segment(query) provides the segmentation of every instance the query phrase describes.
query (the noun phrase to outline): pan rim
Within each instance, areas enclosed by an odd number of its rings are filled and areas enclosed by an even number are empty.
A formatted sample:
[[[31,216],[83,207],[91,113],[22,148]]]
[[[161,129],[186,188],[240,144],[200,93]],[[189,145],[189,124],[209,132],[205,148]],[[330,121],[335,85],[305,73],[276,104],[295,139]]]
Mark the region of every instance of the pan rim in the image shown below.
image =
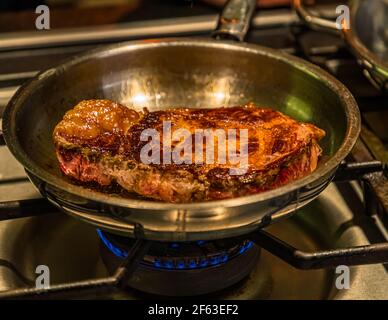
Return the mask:
[[[10,151],[28,172],[54,187],[78,197],[93,201],[130,209],[148,209],[157,211],[184,210],[195,210],[212,209],[218,207],[235,207],[257,203],[273,199],[307,186],[334,171],[354,146],[361,129],[360,113],[356,101],[350,92],[342,83],[322,69],[302,59],[274,49],[254,44],[238,43],[231,41],[217,41],[205,38],[162,38],[154,39],[129,41],[101,47],[75,56],[57,66],[41,72],[25,84],[20,87],[8,103],[3,114],[3,133],[5,141]],[[171,203],[141,200],[113,196],[72,184],[64,179],[46,171],[29,157],[22,147],[17,138],[15,124],[12,128],[18,110],[28,96],[28,92],[32,89],[41,81],[59,74],[71,66],[81,63],[86,60],[124,51],[129,51],[144,47],[159,47],[164,45],[173,46],[195,46],[211,48],[222,47],[234,50],[243,50],[281,61],[287,64],[291,64],[302,72],[307,72],[312,76],[324,80],[329,89],[337,95],[344,108],[347,118],[347,126],[344,138],[340,146],[332,156],[312,173],[305,177],[278,188],[253,195],[238,197],[230,199],[188,203]]]

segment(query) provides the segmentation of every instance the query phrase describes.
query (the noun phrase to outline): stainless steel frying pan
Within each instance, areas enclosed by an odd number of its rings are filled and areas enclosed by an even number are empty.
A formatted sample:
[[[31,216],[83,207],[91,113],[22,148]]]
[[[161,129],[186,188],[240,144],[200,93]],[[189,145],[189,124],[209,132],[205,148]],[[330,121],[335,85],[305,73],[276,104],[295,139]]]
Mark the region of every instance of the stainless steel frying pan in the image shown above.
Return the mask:
[[[331,21],[311,13],[303,4],[303,0],[293,0],[294,7],[300,18],[311,28],[341,34],[348,45],[356,56],[368,79],[378,88],[388,92],[388,0],[352,0],[348,2],[350,10],[350,24],[348,28],[338,29],[335,21]]]
[[[147,40],[116,44],[75,57],[59,66],[41,73],[20,89],[11,100],[5,111],[3,121],[4,138],[10,150],[25,168],[31,180],[44,196],[67,213],[111,232],[156,240],[180,241],[223,238],[245,233],[288,216],[320,194],[332,179],[339,164],[352,149],[360,130],[360,117],[356,103],[349,91],[335,79],[317,67],[302,60],[272,49],[234,41],[194,38]],[[53,129],[67,111],[81,100],[92,98],[108,98],[137,109],[147,106],[151,111],[173,106],[212,107],[237,105],[252,101],[257,104],[274,108],[297,119],[314,123],[325,130],[327,135],[321,144],[325,154],[316,171],[308,176],[278,189],[255,195],[226,200],[187,204],[176,204],[130,199],[102,193],[72,184],[61,173],[55,156],[52,135]],[[215,36],[243,40],[256,1],[231,0],[223,11]]]

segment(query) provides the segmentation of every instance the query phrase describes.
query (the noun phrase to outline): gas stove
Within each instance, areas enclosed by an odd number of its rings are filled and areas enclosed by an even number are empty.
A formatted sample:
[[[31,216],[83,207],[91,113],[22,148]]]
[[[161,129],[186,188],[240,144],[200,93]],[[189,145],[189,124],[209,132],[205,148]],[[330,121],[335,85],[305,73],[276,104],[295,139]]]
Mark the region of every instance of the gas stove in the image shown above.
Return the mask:
[[[315,200],[291,217],[257,232],[229,239],[178,243],[152,242],[127,238],[108,233],[67,216],[56,209],[35,190],[22,168],[11,155],[4,143],[0,141],[0,298],[86,298],[137,299],[177,297],[219,299],[388,299],[388,265],[379,263],[388,260],[388,181],[384,171],[369,174],[367,168],[387,161],[387,130],[388,108],[386,96],[370,85],[356,61],[339,38],[307,30],[289,8],[262,10],[255,17],[247,41],[279,49],[311,61],[332,73],[350,89],[355,96],[362,112],[364,126],[359,140],[348,161],[359,164],[350,168],[344,164],[342,168],[342,182],[334,182]],[[217,15],[201,15],[195,16],[123,23],[109,28],[100,27],[58,31],[47,33],[15,33],[0,44],[0,113],[17,87],[41,70],[56,64],[59,57],[64,58],[105,43],[138,38],[182,35],[203,36],[216,27]],[[47,266],[50,271],[50,286],[48,290],[35,288],[38,266]],[[349,288],[338,286],[339,265],[344,265],[349,271]]]

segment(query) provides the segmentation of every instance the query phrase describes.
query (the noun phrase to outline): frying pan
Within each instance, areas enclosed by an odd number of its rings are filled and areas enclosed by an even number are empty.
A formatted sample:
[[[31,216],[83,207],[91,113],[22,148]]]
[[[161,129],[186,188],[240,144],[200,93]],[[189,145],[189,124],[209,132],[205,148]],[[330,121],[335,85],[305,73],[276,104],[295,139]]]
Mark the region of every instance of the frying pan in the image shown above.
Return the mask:
[[[358,59],[359,63],[363,67],[365,76],[378,88],[384,91],[388,91],[388,0],[370,0],[366,1],[360,0],[353,0],[349,1],[350,17],[350,24],[347,28],[337,29],[336,22],[328,20],[317,15],[313,15],[303,4],[303,0],[293,0],[294,7],[300,18],[309,26],[314,29],[338,33],[342,35],[347,44]]]
[[[320,194],[331,181],[339,164],[352,149],[360,130],[360,115],[354,98],[342,84],[321,69],[300,59],[272,49],[235,41],[244,39],[255,5],[255,0],[231,0],[225,7],[213,36],[224,40],[209,38],[184,38],[134,41],[112,45],[77,56],[58,66],[41,73],[18,90],[7,106],[3,118],[3,134],[9,149],[23,166],[32,182],[48,200],[67,213],[111,232],[123,235],[155,240],[176,241],[208,240],[236,236],[267,225],[288,216]],[[92,98],[110,99],[139,110],[146,105],[151,111],[173,106],[202,107],[213,107],[239,105],[252,101],[258,105],[271,107],[300,120],[314,123],[325,130],[327,135],[321,142],[324,154],[316,171],[304,178],[277,189],[254,195],[225,200],[196,203],[175,204],[126,198],[100,192],[75,185],[61,174],[55,154],[52,136],[53,129],[67,111],[80,101]]]

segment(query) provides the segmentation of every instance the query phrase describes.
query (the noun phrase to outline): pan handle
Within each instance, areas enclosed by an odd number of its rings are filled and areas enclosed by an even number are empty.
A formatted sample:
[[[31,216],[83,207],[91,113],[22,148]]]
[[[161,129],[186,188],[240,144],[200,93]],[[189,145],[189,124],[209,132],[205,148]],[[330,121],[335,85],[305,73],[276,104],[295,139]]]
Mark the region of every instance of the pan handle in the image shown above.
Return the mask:
[[[313,30],[324,31],[334,33],[338,33],[340,30],[337,25],[337,22],[329,20],[313,14],[304,6],[304,0],[292,0],[293,6],[296,12],[302,21]]]
[[[216,38],[231,39],[239,41],[243,41],[248,30],[253,15],[256,7],[256,0],[229,0],[225,6],[219,18],[218,23],[216,30],[212,33],[212,37]]]

